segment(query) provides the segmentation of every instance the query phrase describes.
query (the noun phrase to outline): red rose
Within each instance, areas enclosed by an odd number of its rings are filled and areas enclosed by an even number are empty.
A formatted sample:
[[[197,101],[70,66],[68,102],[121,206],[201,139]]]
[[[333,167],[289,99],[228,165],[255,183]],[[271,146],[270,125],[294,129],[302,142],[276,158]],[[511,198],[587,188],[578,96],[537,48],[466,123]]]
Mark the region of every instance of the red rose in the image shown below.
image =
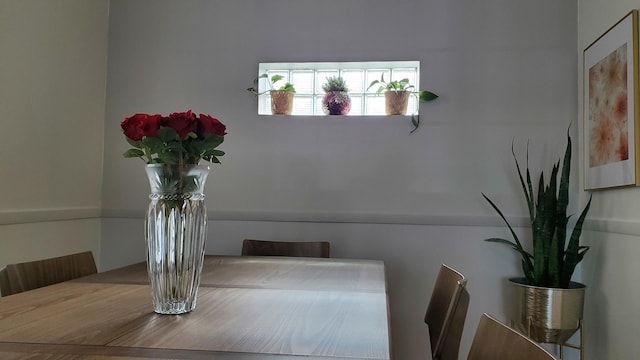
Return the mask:
[[[197,129],[198,136],[202,136],[205,134],[212,134],[222,136],[226,135],[226,126],[217,119],[210,116],[206,114],[200,114],[200,117],[198,119],[198,131]]]
[[[186,112],[180,112],[172,113],[167,117],[161,119],[161,125],[173,128],[178,134],[181,139],[185,139],[187,135],[195,129],[196,121],[195,116],[190,109]]]
[[[160,115],[136,114],[131,117],[126,118],[122,121],[121,126],[124,133],[127,137],[134,141],[139,141],[145,136],[156,136],[159,125]]]

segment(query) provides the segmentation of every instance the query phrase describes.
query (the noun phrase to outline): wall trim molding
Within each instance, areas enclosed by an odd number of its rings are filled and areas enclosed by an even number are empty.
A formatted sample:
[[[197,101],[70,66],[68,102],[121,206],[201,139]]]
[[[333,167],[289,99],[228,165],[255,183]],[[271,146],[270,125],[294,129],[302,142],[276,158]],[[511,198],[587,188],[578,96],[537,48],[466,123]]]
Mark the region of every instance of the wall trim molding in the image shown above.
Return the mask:
[[[501,219],[495,216],[447,215],[401,214],[375,213],[305,212],[278,212],[256,211],[208,211],[208,220],[213,221],[244,221],[267,222],[303,222],[326,223],[353,223],[376,224],[423,225],[466,226],[505,226]],[[105,209],[102,213],[103,218],[135,218],[142,219],[144,215],[143,211]],[[513,226],[522,227],[528,225],[528,218],[520,218],[514,217],[509,219]]]
[[[498,216],[452,215],[406,214],[363,213],[315,212],[277,212],[255,211],[208,211],[208,218],[212,221],[238,221],[337,223],[386,224],[409,225],[458,226],[503,227],[504,223]],[[10,211],[0,210],[0,225],[4,225],[99,218],[119,218],[142,219],[144,215],[144,211],[106,209],[102,210],[97,207],[73,207],[69,208],[16,210]],[[583,230],[591,231],[640,236],[640,221],[619,219],[586,219]],[[514,217],[506,217],[514,227],[529,227],[529,220],[525,217]]]
[[[498,216],[452,215],[399,214],[365,213],[321,213],[240,211],[208,211],[208,217],[210,221],[301,222],[334,223],[396,224],[401,225],[465,226],[490,227],[505,227],[504,223]],[[586,219],[582,230],[640,236],[640,221],[612,219]],[[143,212],[128,210],[103,210],[103,218],[143,218]],[[513,227],[524,228],[530,226],[528,217],[508,216],[508,220]]]
[[[15,210],[0,210],[0,225],[6,225],[44,222],[77,220],[82,219],[100,218],[102,214],[100,207],[71,207],[69,208],[35,209]]]

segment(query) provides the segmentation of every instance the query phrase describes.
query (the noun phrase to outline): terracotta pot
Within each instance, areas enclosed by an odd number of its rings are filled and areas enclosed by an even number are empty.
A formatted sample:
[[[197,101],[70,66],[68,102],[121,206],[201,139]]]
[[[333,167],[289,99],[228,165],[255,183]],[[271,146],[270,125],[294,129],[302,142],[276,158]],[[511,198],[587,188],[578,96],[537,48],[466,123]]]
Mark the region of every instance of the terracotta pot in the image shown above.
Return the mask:
[[[387,115],[404,115],[406,114],[410,92],[408,91],[387,91],[384,93],[385,97],[385,109]]]
[[[294,97],[295,93],[290,91],[282,90],[270,90],[271,102],[271,110],[273,114],[291,115],[292,111]]]

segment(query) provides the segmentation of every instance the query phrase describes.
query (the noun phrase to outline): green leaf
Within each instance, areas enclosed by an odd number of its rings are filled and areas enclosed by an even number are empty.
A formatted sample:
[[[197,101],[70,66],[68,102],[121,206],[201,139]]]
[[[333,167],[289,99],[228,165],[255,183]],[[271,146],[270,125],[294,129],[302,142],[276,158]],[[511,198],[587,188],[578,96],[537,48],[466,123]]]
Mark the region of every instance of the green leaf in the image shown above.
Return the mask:
[[[518,250],[517,244],[513,242],[506,239],[500,238],[487,238],[489,239],[485,239],[485,241],[490,242],[501,243],[511,246],[514,250]]]
[[[271,76],[271,81],[272,83],[276,83],[276,82],[281,80],[284,79],[284,76],[278,74]]]
[[[160,151],[161,151],[164,146],[164,144],[159,138],[155,137],[144,137],[142,140],[142,144],[150,149],[151,153],[156,153]]]
[[[419,92],[418,90],[418,95],[419,99],[421,102],[425,102],[434,100],[439,97],[438,95],[432,92],[424,90],[420,90]]]
[[[564,259],[565,264],[562,270],[560,286],[567,287],[570,281],[576,266],[582,259],[584,255],[590,248],[586,246],[579,246],[579,241],[581,234],[584,221],[591,205],[592,197],[591,195],[587,204],[583,210],[575,224],[569,240]]]
[[[177,153],[169,152],[165,152],[161,153],[158,153],[158,158],[161,162],[166,164],[177,165],[179,162],[179,156]]]
[[[535,217],[533,199],[533,192],[531,184],[531,178],[528,169],[528,146],[527,149],[527,171],[526,175],[527,177],[527,181],[526,185],[515,153],[513,139],[512,141],[512,145],[511,149],[514,160],[516,165],[517,171],[522,188],[525,196],[529,211],[530,220],[532,223]]]
[[[528,281],[532,283],[534,279],[534,271],[533,264],[531,258],[532,257],[522,246],[517,235],[506,218],[496,205],[483,193],[482,195],[489,203],[499,215],[507,226],[510,231],[515,243],[514,249],[520,253],[522,258],[522,264],[523,272]]]
[[[286,83],[278,89],[280,90],[292,92],[296,93],[294,85],[291,83],[288,82]]]
[[[225,152],[220,150],[212,150],[208,152],[207,151],[207,155],[218,156],[224,156],[225,154]]]
[[[180,140],[178,133],[173,128],[169,127],[160,127],[157,133],[158,138],[163,142],[168,142],[173,141]]]
[[[172,141],[165,144],[164,145],[164,151],[176,151],[174,152],[186,151],[183,146],[183,142],[179,141]]]
[[[140,149],[142,149],[142,143],[140,140],[136,141],[133,140],[125,136],[125,138],[128,143],[135,148]]]
[[[123,154],[125,158],[131,158],[142,157],[145,155],[144,152],[138,149],[129,149]]]
[[[203,156],[203,159],[210,162],[220,164],[221,162],[215,156],[211,155],[207,155]]]
[[[414,133],[418,128],[420,123],[419,116],[418,114],[412,114],[411,117],[411,122],[414,127],[414,128],[411,132],[410,130],[410,134]]]
[[[375,85],[380,83],[380,81],[379,80],[376,80],[372,81],[367,89],[368,90]]]
[[[399,90],[408,90],[409,88],[413,88],[413,86],[411,85],[409,85],[409,79],[407,78],[405,78],[397,82]]]
[[[563,161],[562,170],[558,192],[558,196],[556,208],[556,214],[558,230],[559,234],[566,234],[566,231],[568,219],[566,213],[569,201],[569,180],[570,174],[571,152],[571,140],[567,133],[567,145]],[[557,256],[562,256],[562,252],[565,247],[566,236],[563,236],[562,239],[560,252]]]
[[[208,151],[213,150],[224,142],[224,137],[218,135],[210,134],[206,134],[203,139],[203,145],[205,150]]]

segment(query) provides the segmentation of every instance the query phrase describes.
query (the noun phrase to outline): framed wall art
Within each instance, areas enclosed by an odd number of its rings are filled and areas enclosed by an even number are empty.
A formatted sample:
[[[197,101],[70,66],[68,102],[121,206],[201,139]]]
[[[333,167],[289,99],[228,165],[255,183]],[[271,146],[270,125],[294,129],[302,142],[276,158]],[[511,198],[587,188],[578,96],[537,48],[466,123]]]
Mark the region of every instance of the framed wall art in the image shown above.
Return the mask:
[[[638,161],[640,157],[638,151],[639,111],[638,98],[638,10],[633,10],[614,25],[584,50],[583,59],[584,80],[583,85],[584,145],[585,190],[594,190],[615,187],[638,185],[640,179]]]

